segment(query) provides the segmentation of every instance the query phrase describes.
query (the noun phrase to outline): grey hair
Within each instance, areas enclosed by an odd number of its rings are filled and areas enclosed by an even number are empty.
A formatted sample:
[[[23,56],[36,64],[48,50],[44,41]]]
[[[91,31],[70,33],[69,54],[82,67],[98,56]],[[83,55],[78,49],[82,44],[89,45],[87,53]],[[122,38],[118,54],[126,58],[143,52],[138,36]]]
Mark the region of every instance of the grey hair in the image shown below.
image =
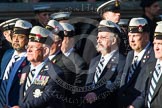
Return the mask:
[[[115,33],[110,33],[110,38],[112,42],[114,38],[117,40],[116,42],[118,46],[120,45],[120,41],[119,34]]]

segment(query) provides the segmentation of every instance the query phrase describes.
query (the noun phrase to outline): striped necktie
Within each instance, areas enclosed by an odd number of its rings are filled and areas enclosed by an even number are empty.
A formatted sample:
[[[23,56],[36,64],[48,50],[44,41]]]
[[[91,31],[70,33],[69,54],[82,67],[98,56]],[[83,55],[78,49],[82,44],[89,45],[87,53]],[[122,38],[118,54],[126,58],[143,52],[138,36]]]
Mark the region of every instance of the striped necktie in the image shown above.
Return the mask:
[[[151,81],[148,93],[148,98],[147,103],[149,108],[150,108],[150,103],[152,99],[152,97],[154,94],[154,92],[157,86],[158,81],[159,81],[161,74],[161,68],[160,64],[157,64],[155,68],[155,71],[153,73],[153,78],[152,76]]]
[[[14,64],[19,57],[18,55],[15,55],[11,60],[7,66],[5,72],[4,77],[3,75],[3,80],[9,79],[9,75],[12,68],[13,68]]]
[[[127,82],[129,82],[132,77],[134,72],[137,67],[138,64],[137,63],[138,56],[135,56],[130,69],[128,76]]]
[[[14,64],[19,57],[18,55],[15,55],[11,60],[7,66],[4,74],[3,79],[0,86],[1,87],[0,90],[0,97],[1,95],[0,102],[0,108],[3,108],[6,103],[6,90],[8,82],[8,80],[10,76],[10,74],[14,65]]]
[[[96,66],[96,71],[94,77],[94,81],[96,84],[102,72],[103,68],[103,65],[105,64],[103,64],[105,60],[103,56],[100,60],[100,63],[99,61],[97,68]]]
[[[32,69],[29,73],[27,79],[25,87],[24,96],[26,95],[26,92],[31,85],[32,83],[33,78],[35,73],[35,69]]]

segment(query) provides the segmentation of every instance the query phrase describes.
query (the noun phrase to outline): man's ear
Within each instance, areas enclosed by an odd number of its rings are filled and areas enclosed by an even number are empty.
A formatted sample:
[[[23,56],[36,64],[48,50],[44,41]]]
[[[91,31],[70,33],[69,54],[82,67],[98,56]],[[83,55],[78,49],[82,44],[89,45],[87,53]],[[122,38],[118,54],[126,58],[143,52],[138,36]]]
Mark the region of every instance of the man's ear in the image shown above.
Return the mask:
[[[48,47],[44,47],[43,50],[43,56],[44,58],[49,56],[50,50],[50,48]]]
[[[117,39],[114,37],[113,37],[111,46],[112,45],[113,45],[117,43]]]

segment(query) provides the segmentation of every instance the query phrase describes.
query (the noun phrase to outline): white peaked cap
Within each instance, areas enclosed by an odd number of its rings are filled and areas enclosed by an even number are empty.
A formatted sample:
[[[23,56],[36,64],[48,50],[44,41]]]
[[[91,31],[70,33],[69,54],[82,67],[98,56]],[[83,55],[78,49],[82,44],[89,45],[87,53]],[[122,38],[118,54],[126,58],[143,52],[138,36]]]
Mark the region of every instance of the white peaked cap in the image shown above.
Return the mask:
[[[37,42],[49,45],[51,45],[53,41],[52,38],[52,33],[48,30],[45,28],[39,26],[35,26],[31,29],[29,37],[29,41],[33,42]]]
[[[32,24],[29,22],[25,20],[17,20],[15,24],[15,27],[24,29],[28,29],[32,28]]]
[[[147,21],[145,18],[138,17],[140,18],[132,18],[130,21],[129,26],[140,26],[138,25],[144,26],[149,23]]]
[[[100,25],[101,25],[109,27],[113,27],[113,28],[118,26],[118,25],[111,21],[107,20],[101,20],[99,24]]]
[[[55,20],[68,19],[69,19],[69,18],[71,14],[71,12],[57,12],[59,13],[55,13],[51,14],[51,18]]]
[[[65,31],[75,31],[74,26],[68,23],[60,23],[64,30]]]
[[[158,23],[158,24],[155,29],[155,33],[156,32],[162,33],[162,22]]]
[[[30,33],[33,34],[37,34],[35,35],[39,34],[41,38],[42,37],[46,37],[50,36],[51,32],[48,30],[42,27],[38,26],[35,26],[31,29]]]
[[[63,27],[61,25],[58,21],[54,20],[50,20],[47,25],[48,26],[52,27],[55,32],[64,31]]]
[[[16,21],[21,19],[19,18],[16,18],[12,19],[5,21],[0,24],[0,27],[4,30],[12,30],[15,25]]]
[[[117,24],[122,25],[128,25],[129,19],[120,19],[119,23]]]

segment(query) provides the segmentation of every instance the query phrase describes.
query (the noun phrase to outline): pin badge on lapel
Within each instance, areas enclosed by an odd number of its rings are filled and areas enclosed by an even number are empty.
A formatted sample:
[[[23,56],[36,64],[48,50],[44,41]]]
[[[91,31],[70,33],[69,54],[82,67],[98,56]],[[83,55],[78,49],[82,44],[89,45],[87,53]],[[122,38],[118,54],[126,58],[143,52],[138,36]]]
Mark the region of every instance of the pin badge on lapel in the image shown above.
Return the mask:
[[[143,63],[145,63],[145,60],[143,60]]]
[[[113,73],[116,69],[116,65],[113,65],[111,69],[112,72],[113,70]]]
[[[56,63],[56,59],[55,58],[52,62],[52,63]]]

